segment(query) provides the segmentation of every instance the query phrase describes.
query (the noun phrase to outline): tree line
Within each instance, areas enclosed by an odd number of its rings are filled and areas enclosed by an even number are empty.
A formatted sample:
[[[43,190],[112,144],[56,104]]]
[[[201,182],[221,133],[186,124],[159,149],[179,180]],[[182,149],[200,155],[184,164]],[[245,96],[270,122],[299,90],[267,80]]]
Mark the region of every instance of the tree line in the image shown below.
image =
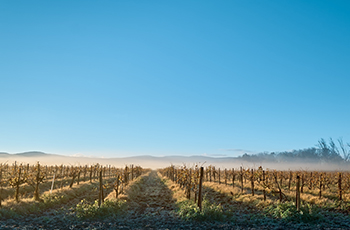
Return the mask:
[[[315,147],[311,147],[309,148],[296,150],[279,152],[264,152],[256,154],[248,154],[246,153],[239,157],[243,160],[253,162],[288,162],[299,161],[316,163],[327,162],[339,163],[344,162],[350,162],[350,143],[344,143],[343,139],[339,138],[335,142],[331,137],[328,142],[325,139],[321,138]]]

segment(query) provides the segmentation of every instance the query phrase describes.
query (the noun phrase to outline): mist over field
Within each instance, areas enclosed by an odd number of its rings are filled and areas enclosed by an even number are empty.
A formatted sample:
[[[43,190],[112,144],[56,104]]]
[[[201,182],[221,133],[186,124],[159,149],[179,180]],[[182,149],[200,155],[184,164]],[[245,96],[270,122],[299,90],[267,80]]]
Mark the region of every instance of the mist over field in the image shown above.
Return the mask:
[[[246,160],[242,157],[222,157],[192,156],[167,156],[163,157],[147,156],[141,156],[118,158],[98,158],[65,156],[54,154],[49,154],[38,152],[27,152],[29,153],[15,154],[0,154],[0,162],[11,164],[16,161],[19,164],[34,164],[38,162],[43,165],[65,165],[80,166],[94,164],[98,163],[102,165],[111,165],[117,167],[123,167],[126,165],[139,165],[145,168],[158,169],[167,167],[171,165],[179,166],[191,166],[198,164],[205,167],[211,165],[217,168],[236,169],[242,166],[244,168],[257,168],[261,166],[265,169],[288,170],[300,170],[337,171],[343,171],[350,170],[350,164],[346,162],[340,162],[336,163],[330,162],[317,162],[310,160],[295,160],[291,162],[277,162]]]

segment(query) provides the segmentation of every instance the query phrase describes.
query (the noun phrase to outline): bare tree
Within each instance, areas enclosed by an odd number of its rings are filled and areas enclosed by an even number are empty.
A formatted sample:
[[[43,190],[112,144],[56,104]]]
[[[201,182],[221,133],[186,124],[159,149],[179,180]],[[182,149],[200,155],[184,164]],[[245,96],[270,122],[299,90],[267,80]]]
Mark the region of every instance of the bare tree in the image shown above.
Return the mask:
[[[348,143],[345,145],[342,138],[339,138],[338,141],[340,149],[341,154],[344,160],[345,161],[349,161],[350,159],[350,151],[348,147],[350,147],[350,144]]]
[[[330,138],[329,144],[322,138],[321,138],[318,143],[318,147],[320,148],[320,157],[324,160],[338,161],[342,161],[343,160],[341,156],[340,157],[340,152],[338,148],[334,142],[332,138]]]

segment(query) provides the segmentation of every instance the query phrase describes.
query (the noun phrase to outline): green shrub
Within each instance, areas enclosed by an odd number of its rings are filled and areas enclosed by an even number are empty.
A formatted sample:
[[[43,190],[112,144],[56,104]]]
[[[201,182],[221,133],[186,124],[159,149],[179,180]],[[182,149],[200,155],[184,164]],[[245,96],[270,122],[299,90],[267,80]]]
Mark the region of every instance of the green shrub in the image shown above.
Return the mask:
[[[18,215],[12,208],[8,209],[1,208],[0,211],[0,219],[9,219],[18,217]]]
[[[85,199],[80,201],[80,203],[76,205],[75,212],[77,218],[82,219],[104,219],[110,217],[116,217],[121,214],[125,207],[125,201],[115,200],[116,201],[112,201],[106,200],[99,208],[98,203],[96,200],[93,204],[89,204]]]
[[[208,200],[203,200],[202,207],[202,211],[200,211],[199,207],[191,200],[186,200],[178,203],[178,207],[177,214],[182,218],[186,220],[208,221],[219,221],[224,220],[226,216],[221,205],[210,204]]]
[[[265,208],[265,213],[275,218],[283,219],[287,221],[300,222],[306,222],[308,223],[322,220],[322,216],[318,207],[316,206],[312,206],[308,204],[307,205],[303,205],[300,209],[300,211],[297,211],[295,204],[290,202],[286,202],[288,203],[281,203],[273,204]]]

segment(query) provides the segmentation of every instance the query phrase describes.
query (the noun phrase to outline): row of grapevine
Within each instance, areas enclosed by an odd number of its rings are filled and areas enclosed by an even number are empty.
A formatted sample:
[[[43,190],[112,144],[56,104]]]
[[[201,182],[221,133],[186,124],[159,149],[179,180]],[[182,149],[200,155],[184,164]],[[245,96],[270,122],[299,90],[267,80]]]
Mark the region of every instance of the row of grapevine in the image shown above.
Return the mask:
[[[344,201],[344,194],[349,192],[350,188],[350,172],[344,172],[290,171],[265,170],[261,167],[254,169],[240,167],[239,169],[221,169],[210,165],[203,170],[203,180],[207,182],[211,182],[228,185],[240,189],[240,194],[248,193],[254,196],[257,190],[262,196],[265,201],[267,196],[274,197],[281,202],[295,200],[297,196],[306,192],[315,195],[316,191],[319,199],[323,198],[327,191],[327,198],[340,201]],[[180,185],[185,191],[188,199],[192,198],[190,193],[194,194],[194,200],[196,201],[199,195],[199,181],[200,173],[198,165],[191,167],[183,166],[177,167],[171,166],[160,170],[161,174],[169,178]]]
[[[184,165],[184,166],[180,168],[176,168],[172,164],[172,166],[162,169],[158,170],[162,175],[167,177],[174,182],[178,184],[179,184],[180,188],[184,189],[187,199],[191,199],[191,193],[195,194],[194,195],[194,202],[199,204],[198,205],[201,210],[202,196],[202,187],[203,177],[204,173],[203,168],[196,165],[192,168],[189,168]]]
[[[69,166],[63,165],[47,166],[49,165],[42,166],[39,162],[35,165],[23,164],[19,164],[15,163],[11,165],[7,164],[0,164],[0,208],[4,199],[9,198],[12,190],[15,201],[20,202],[20,190],[27,191],[31,191],[34,199],[40,201],[40,185],[45,183],[47,184],[51,184],[51,191],[56,187],[61,188],[65,185],[69,185],[70,189],[75,182],[78,186],[81,181],[90,181],[91,184],[94,180],[99,180],[100,185],[100,197],[103,203],[103,188],[108,186],[113,187],[116,192],[116,196],[122,192],[124,187],[132,180],[142,174],[143,170],[140,166],[125,166],[125,168],[117,168],[113,166],[103,166],[98,164],[81,166]],[[103,182],[103,178],[115,178],[113,183],[102,186]]]

